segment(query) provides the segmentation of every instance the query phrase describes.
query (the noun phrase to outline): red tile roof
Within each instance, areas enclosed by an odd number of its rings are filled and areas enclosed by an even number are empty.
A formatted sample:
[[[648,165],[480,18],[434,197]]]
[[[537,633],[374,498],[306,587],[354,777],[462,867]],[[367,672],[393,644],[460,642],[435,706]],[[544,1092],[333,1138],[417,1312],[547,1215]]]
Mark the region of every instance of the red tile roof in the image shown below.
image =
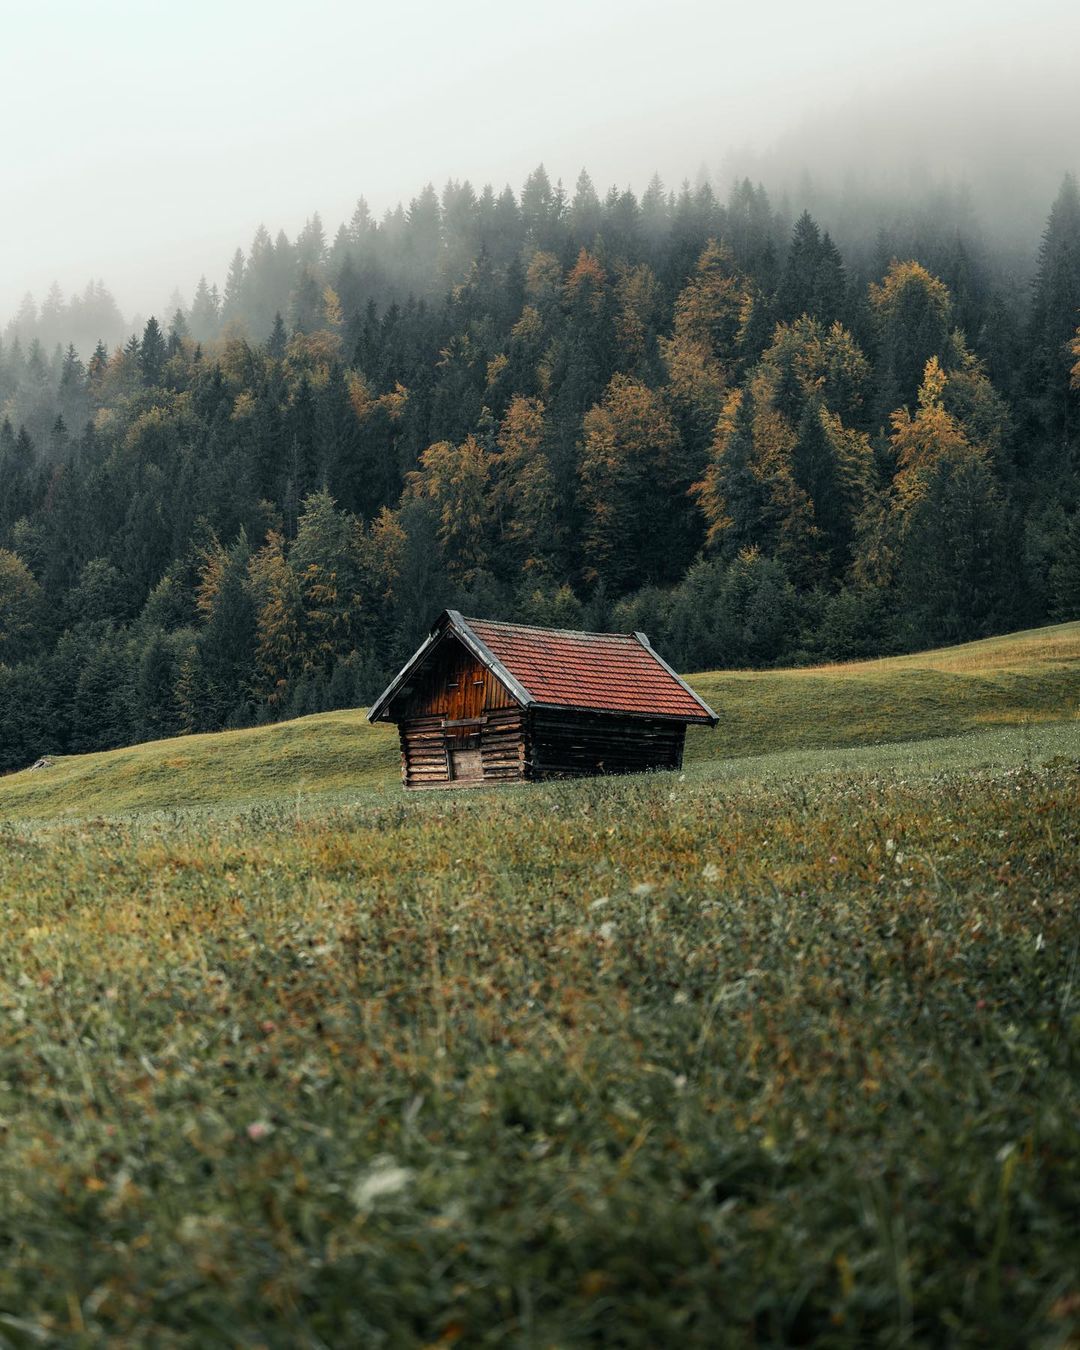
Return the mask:
[[[661,716],[699,722],[713,722],[716,716],[661,660],[638,635],[605,634],[543,629],[487,620],[466,618],[461,620],[536,703],[590,710]]]

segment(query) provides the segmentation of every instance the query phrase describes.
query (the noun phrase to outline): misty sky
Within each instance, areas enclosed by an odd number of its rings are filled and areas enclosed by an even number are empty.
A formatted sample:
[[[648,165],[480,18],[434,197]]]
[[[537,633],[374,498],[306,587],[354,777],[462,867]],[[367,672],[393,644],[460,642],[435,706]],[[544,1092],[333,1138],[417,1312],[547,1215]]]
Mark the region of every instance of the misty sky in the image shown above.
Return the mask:
[[[930,154],[960,173],[993,164],[1003,182],[1031,156],[1048,161],[1048,173],[1080,166],[1080,2],[1066,0],[908,0],[890,7],[859,0],[716,2],[705,0],[551,0],[528,6],[508,0],[353,0],[187,0],[182,4],[145,0],[0,0],[0,117],[4,195],[0,216],[0,323],[30,289],[40,301],[54,278],[67,293],[101,276],[126,312],[161,310],[174,284],[188,297],[200,273],[220,282],[233,247],[247,247],[258,223],[293,234],[316,208],[331,234],[362,192],[378,214],[424,185],[454,177],[515,187],[539,161],[571,186],[584,164],[601,192],[613,183],[642,188],[655,167],[670,185],[706,166],[718,181],[739,161],[763,163],[777,142],[845,157],[864,153],[859,127],[890,130],[889,155]]]

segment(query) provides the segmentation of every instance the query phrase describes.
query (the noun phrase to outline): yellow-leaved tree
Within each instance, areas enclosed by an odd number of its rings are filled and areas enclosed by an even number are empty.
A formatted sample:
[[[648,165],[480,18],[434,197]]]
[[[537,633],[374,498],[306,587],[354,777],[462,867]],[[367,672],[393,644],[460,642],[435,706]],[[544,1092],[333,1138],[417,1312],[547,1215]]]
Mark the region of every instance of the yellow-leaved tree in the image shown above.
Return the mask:
[[[508,567],[526,571],[543,571],[551,564],[556,544],[556,500],[554,478],[548,457],[544,450],[545,425],[544,404],[540,399],[516,396],[511,401],[498,432],[499,453],[494,464],[494,485],[491,496],[496,528],[502,542]]]
[[[741,389],[730,395],[718,420],[705,471],[693,489],[706,521],[708,545],[730,560],[752,546],[781,561],[804,580],[815,582],[842,576],[850,562],[856,522],[863,511],[872,476],[872,451],[865,433],[844,421],[859,414],[869,381],[869,365],[851,335],[838,323],[826,329],[817,320],[803,316],[791,324],[777,324],[772,342]]]
[[[901,261],[893,259],[881,284],[870,284],[869,299],[878,334],[879,409],[884,411],[914,404],[927,361],[932,357],[942,358],[945,354],[952,326],[952,305],[948,287],[919,263],[913,260]]]
[[[659,338],[660,349],[667,371],[672,399],[695,425],[712,427],[720,413],[727,390],[737,371],[739,338],[753,300],[748,280],[740,273],[728,248],[712,239],[701,252],[693,275],[676,299],[672,336]]]
[[[491,562],[492,507],[489,495],[495,458],[471,433],[461,445],[446,441],[437,442],[422,453],[419,469],[406,475],[406,497],[425,503],[434,511],[438,536],[449,573],[466,585]]]
[[[26,564],[15,552],[0,548],[0,664],[17,660],[27,648],[41,611],[42,595],[41,588]]]
[[[262,547],[250,558],[248,576],[256,614],[256,634],[254,688],[258,697],[273,707],[280,705],[286,698],[302,667],[303,641],[303,607],[299,583],[286,558],[285,543],[282,533],[271,531]]]
[[[875,557],[877,575],[867,579],[895,582],[904,616],[914,632],[939,642],[991,631],[1009,622],[1011,613],[1010,544],[1007,518],[987,448],[972,440],[960,419],[946,408],[948,376],[935,356],[926,362],[914,412],[902,407],[892,415],[891,447],[898,466],[888,503],[875,536],[867,541]]]

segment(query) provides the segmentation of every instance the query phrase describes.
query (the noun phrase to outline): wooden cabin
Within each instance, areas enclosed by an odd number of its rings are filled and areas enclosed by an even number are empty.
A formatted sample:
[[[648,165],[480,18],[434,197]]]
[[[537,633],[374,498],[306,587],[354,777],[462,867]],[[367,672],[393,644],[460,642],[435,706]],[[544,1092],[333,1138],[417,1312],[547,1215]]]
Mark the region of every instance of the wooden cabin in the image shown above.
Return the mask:
[[[435,788],[680,768],[687,724],[717,724],[716,714],[657,654],[644,634],[585,633],[466,618],[449,609],[440,615],[426,640],[368,712],[370,722],[388,721],[398,724],[405,788]]]

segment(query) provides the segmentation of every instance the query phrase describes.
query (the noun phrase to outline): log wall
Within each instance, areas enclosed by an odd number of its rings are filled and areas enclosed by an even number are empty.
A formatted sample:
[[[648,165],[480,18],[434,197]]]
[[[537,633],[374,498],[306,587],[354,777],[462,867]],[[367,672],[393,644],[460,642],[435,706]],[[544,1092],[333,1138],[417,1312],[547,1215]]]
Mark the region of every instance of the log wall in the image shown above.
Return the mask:
[[[656,769],[681,768],[686,726],[679,722],[557,710],[533,710],[531,716],[531,734],[528,738],[527,777],[537,779],[640,772]]]
[[[448,753],[442,718],[436,716],[415,719],[400,723],[398,727],[402,758],[402,781],[406,788],[445,786],[450,782]]]
[[[398,725],[402,757],[402,781],[407,788],[430,788],[473,785],[484,783],[522,781],[526,775],[526,717],[518,707],[488,712],[464,725],[451,723],[439,716],[416,718]],[[467,777],[454,778],[455,758],[460,765],[465,759],[458,753],[460,749],[479,751],[480,773],[475,773],[473,757],[468,756],[469,772]]]

